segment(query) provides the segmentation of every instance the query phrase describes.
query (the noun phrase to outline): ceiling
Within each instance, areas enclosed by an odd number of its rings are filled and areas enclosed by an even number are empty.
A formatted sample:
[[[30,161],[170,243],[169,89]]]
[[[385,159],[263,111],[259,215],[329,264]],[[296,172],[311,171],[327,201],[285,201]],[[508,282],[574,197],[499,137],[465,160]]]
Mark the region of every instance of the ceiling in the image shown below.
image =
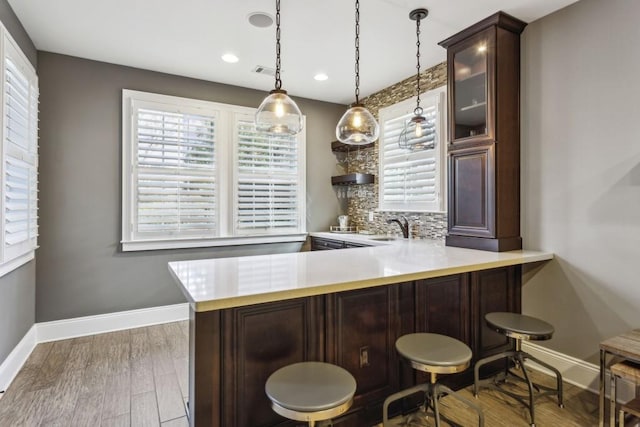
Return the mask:
[[[11,6],[39,50],[47,51],[267,91],[273,88],[274,77],[252,73],[256,65],[275,67],[275,28],[254,28],[248,21],[248,14],[258,11],[275,15],[275,0],[8,0]],[[509,13],[528,23],[576,1],[575,0],[364,0],[360,4],[361,39],[360,84],[362,98],[412,75],[415,71],[415,22],[408,19],[408,12],[419,7],[427,7],[431,14],[422,22],[421,49],[423,69],[446,60],[445,51],[438,42],[499,10]],[[282,50],[282,85],[291,95],[344,104],[354,102],[354,2],[342,0],[281,0]],[[222,61],[220,56],[229,51],[238,56],[240,61],[232,65]],[[329,79],[320,83],[312,78],[319,72],[327,73]]]

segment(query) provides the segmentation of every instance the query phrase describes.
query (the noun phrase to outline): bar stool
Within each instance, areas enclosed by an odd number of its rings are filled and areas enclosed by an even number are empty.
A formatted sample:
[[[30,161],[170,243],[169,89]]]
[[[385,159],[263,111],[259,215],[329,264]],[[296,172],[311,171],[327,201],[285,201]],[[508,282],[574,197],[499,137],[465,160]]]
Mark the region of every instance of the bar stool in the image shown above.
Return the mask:
[[[553,326],[546,322],[536,318],[517,313],[503,312],[495,312],[486,314],[485,319],[488,326],[497,332],[507,336],[515,341],[515,350],[503,352],[477,361],[474,370],[474,394],[477,398],[479,386],[493,385],[495,389],[517,400],[529,409],[530,415],[530,426],[535,427],[534,402],[534,388],[539,392],[539,396],[553,394],[558,396],[558,404],[560,408],[564,408],[563,401],[562,376],[556,368],[521,350],[522,340],[547,340],[551,338],[554,332]],[[525,367],[524,360],[530,360],[554,372],[557,380],[557,388],[552,388],[532,383]],[[524,401],[524,396],[497,387],[498,382],[505,381],[509,374],[516,378],[527,383],[529,393],[528,403]],[[483,380],[479,380],[479,371],[482,366],[500,359],[507,359],[505,371],[497,376]],[[510,361],[522,370],[523,378],[510,371]]]
[[[313,427],[317,421],[329,420],[345,412],[351,407],[356,389],[356,382],[353,376],[343,368],[331,364],[320,362],[302,362],[286,366],[272,373],[265,384],[265,391],[272,403],[272,409],[280,415],[292,420],[308,422],[309,427]]]
[[[419,392],[424,392],[425,398],[425,411],[429,408],[433,408],[436,426],[440,427],[440,417],[438,405],[438,399],[443,395],[449,395],[460,401],[470,408],[477,412],[480,427],[484,426],[484,417],[481,409],[476,405],[458,394],[449,388],[437,382],[437,374],[451,374],[464,371],[469,367],[472,353],[469,347],[461,341],[444,335],[429,333],[412,333],[400,337],[396,342],[396,348],[398,352],[413,368],[430,374],[430,381],[425,384],[420,384],[387,397],[383,406],[383,423],[384,427],[391,426],[388,416],[388,408],[390,404],[398,400]]]
[[[618,414],[618,427],[624,427],[626,413],[633,415],[640,418],[640,397],[637,397],[637,390],[640,385],[640,365],[629,361],[624,361],[613,365],[610,368],[611,375],[610,416],[610,426],[614,426],[615,420],[617,397],[617,379],[624,379],[633,382],[636,387],[636,397],[629,402],[621,405]]]

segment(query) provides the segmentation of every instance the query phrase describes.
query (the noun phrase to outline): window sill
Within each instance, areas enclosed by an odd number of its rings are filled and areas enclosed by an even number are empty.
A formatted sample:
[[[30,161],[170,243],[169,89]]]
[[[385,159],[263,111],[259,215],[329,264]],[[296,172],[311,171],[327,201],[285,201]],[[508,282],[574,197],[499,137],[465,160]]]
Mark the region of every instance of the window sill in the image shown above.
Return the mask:
[[[34,252],[33,250],[12,260],[0,265],[0,277],[2,277],[17,269],[23,265],[34,259]]]
[[[223,237],[210,239],[158,240],[130,241],[122,241],[122,252],[147,251],[152,250],[197,248],[218,247],[245,245],[276,243],[301,242],[306,241],[307,233],[295,233],[297,234],[277,235],[251,236],[240,237],[236,236],[232,237]]]

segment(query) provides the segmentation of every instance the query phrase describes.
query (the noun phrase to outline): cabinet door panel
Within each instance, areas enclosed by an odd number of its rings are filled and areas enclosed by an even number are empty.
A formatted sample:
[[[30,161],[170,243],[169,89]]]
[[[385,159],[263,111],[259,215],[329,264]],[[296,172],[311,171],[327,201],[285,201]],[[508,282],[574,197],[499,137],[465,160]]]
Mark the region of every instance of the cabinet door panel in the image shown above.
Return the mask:
[[[468,275],[455,275],[419,281],[416,284],[416,332],[426,332],[442,334],[458,339],[470,345],[469,328],[470,319],[468,310],[469,302]]]
[[[469,301],[469,274],[463,274],[418,281],[416,283],[416,306],[415,310],[416,316],[416,332],[425,332],[443,334],[460,340],[472,348],[469,331],[470,324]],[[467,383],[468,379],[464,374],[445,375],[441,378],[449,387],[458,388]],[[415,382],[424,383],[429,381],[429,375],[415,370]]]
[[[311,360],[322,360],[323,350],[321,325],[324,321],[323,314],[322,297],[306,298],[224,310],[223,319],[224,340],[223,345],[223,417],[225,426],[273,426],[285,420],[273,412],[264,391],[266,381],[270,374],[282,367],[293,363]]]
[[[494,181],[494,145],[482,147],[478,147],[451,152],[449,156],[449,188],[457,190],[449,192],[449,233],[460,235],[483,237],[495,237],[495,209],[493,205],[495,188]]]
[[[382,399],[397,390],[398,380],[397,358],[395,348],[395,341],[398,336],[398,284],[367,289],[340,293],[327,296],[327,317],[330,321],[327,326],[327,361],[343,367],[355,377],[357,384],[357,391],[353,408],[365,406]]]
[[[480,358],[506,350],[511,346],[507,337],[494,331],[486,325],[484,317],[487,313],[500,311],[513,312],[520,312],[520,302],[521,266],[511,266],[472,273],[472,309],[477,310],[473,315],[476,358]]]

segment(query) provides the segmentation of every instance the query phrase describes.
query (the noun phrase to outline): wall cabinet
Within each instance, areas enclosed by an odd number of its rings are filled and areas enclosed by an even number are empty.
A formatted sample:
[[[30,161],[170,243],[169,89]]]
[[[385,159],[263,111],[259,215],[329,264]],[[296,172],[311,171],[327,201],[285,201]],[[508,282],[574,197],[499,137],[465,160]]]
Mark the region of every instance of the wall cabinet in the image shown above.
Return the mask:
[[[520,34],[527,24],[501,12],[499,12],[440,43],[447,50],[449,127],[448,233],[446,245],[496,251],[521,249],[520,224],[520,122],[519,110],[520,68]]]

